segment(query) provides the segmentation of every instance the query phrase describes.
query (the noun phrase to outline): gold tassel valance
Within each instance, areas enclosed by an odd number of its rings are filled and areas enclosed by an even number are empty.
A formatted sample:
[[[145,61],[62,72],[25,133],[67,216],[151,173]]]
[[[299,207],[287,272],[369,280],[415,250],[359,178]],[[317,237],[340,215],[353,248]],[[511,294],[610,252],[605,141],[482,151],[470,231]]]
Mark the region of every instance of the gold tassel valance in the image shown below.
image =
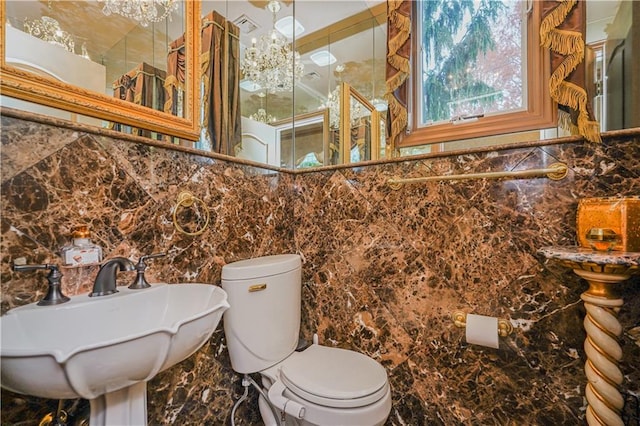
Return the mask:
[[[569,108],[574,112],[577,117],[568,127],[566,118],[569,114],[562,114],[563,119],[558,122],[572,133],[577,132],[591,142],[601,142],[599,123],[592,119],[589,109],[589,102],[587,92],[579,75],[573,75],[584,60],[585,54],[585,46],[582,31],[577,31],[567,24],[568,17],[572,12],[578,3],[578,0],[558,0],[556,1],[547,1],[554,6],[546,15],[540,25],[540,33],[541,45],[549,50],[555,55],[560,57],[560,62],[556,64],[549,81],[550,96],[559,104]],[[573,19],[573,26],[583,25],[579,16]],[[569,29],[562,28],[566,25]]]
[[[408,92],[407,81],[410,74],[411,32],[411,0],[387,0],[387,56],[386,79],[386,89],[385,98],[388,103],[389,124],[388,131],[388,149],[392,156],[408,125],[408,117],[407,106]]]

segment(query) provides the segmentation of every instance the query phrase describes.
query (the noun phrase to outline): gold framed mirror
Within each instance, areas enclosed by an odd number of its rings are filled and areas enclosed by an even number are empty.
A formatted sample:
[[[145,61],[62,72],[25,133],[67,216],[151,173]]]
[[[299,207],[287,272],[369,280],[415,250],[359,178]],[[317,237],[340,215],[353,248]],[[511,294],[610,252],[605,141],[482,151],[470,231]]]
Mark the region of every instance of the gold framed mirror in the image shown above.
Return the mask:
[[[1,0],[0,5],[0,23],[2,34],[0,41],[0,71],[1,75],[0,86],[2,96],[33,103],[84,116],[91,117],[111,123],[143,129],[160,134],[188,140],[197,140],[199,136],[199,126],[196,107],[199,92],[198,87],[199,80],[196,61],[189,58],[199,58],[200,42],[200,31],[195,30],[200,28],[200,2],[188,1],[178,1],[180,10],[184,19],[184,48],[186,56],[184,74],[184,95],[181,105],[182,113],[178,116],[107,95],[107,90],[102,92],[86,89],[54,77],[52,73],[34,72],[38,70],[7,63],[7,26],[8,21],[6,0]],[[49,0],[29,3],[41,3],[39,8],[63,7],[76,3]]]

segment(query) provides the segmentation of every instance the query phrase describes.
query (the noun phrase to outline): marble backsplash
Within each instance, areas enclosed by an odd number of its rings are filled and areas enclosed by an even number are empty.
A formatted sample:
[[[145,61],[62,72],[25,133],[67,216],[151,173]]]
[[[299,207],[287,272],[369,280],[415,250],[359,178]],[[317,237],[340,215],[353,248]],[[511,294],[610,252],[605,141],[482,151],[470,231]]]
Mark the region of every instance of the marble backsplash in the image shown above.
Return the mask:
[[[219,283],[223,264],[260,255],[294,252],[303,256],[303,338],[318,332],[321,343],[361,351],[380,361],[388,371],[394,399],[388,425],[519,424],[580,424],[584,422],[583,309],[579,296],[588,286],[569,271],[548,263],[535,252],[544,245],[575,244],[575,213],[580,197],[640,194],[640,136],[608,138],[602,146],[579,142],[419,159],[299,174],[268,170],[204,156],[2,116],[1,312],[41,299],[46,289],[43,273],[12,273],[10,265],[22,256],[30,263],[58,262],[57,251],[67,240],[72,225],[88,223],[107,257],[123,255],[136,260],[141,255],[168,250],[169,256],[149,262],[148,281]],[[242,393],[239,377],[231,370],[221,326],[206,345],[192,357],[156,377],[148,385],[149,424],[212,425],[228,424],[232,406]],[[571,168],[565,180],[531,179],[491,181],[428,182],[392,190],[385,181],[394,175],[413,177],[434,174],[536,168],[560,160]],[[619,315],[622,326],[624,391],[640,395],[640,344],[637,331],[640,324],[640,281],[635,279],[619,287],[626,302]],[[450,316],[456,310],[510,319],[517,329],[496,350],[465,344],[464,330],[454,326]],[[192,238],[177,231],[170,216],[180,191],[189,190],[207,204],[212,218],[204,234]],[[2,391],[1,424],[36,425],[58,402]],[[64,269],[63,288],[68,295],[88,291],[98,267]],[[236,414],[236,424],[261,424],[253,391]],[[81,416],[87,401],[66,401],[73,421]],[[133,275],[121,273],[123,280],[133,280]]]

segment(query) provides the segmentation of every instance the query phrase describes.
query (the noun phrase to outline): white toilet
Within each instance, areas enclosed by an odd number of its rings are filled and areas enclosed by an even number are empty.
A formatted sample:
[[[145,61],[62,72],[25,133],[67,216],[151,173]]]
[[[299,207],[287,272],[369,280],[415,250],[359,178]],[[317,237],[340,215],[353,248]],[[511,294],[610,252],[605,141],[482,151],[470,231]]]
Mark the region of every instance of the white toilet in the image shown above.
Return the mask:
[[[299,335],[301,308],[301,260],[299,255],[288,254],[261,257],[227,264],[222,268],[222,287],[227,293],[230,306],[224,313],[224,327],[232,368],[241,374],[260,373],[262,380],[262,394],[268,398],[268,404],[261,395],[259,402],[262,418],[267,426],[280,424],[293,425],[369,426],[384,424],[391,410],[391,393],[385,369],[375,360],[356,352],[313,344],[302,351],[296,351]],[[282,417],[282,412],[286,412],[286,420],[282,423],[274,416]]]

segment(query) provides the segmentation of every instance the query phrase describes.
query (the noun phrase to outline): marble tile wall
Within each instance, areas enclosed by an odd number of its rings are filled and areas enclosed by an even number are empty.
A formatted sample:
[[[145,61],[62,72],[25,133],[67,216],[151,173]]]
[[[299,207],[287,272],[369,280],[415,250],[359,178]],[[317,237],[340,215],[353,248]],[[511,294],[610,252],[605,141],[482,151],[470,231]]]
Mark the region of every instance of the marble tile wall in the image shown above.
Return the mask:
[[[14,259],[24,257],[33,263],[56,262],[56,252],[75,223],[89,223],[106,256],[123,255],[133,258],[153,252],[170,251],[170,256],[150,262],[148,277],[156,281],[219,283],[223,264],[260,255],[294,252],[303,256],[303,336],[309,339],[315,331],[323,344],[355,349],[378,359],[388,370],[393,393],[393,406],[388,425],[519,424],[580,424],[584,422],[583,309],[578,295],[588,286],[569,271],[545,262],[536,252],[540,246],[575,243],[575,211],[580,197],[640,194],[640,139],[634,136],[608,140],[602,145],[571,143],[432,158],[304,174],[278,173],[194,154],[179,152],[2,116],[2,250],[0,266],[3,314],[10,308],[39,300],[45,290],[42,273],[17,274],[9,269]],[[192,357],[149,382],[149,424],[211,425],[228,424],[232,406],[242,392],[238,376],[231,371],[221,326],[207,344]],[[570,176],[559,182],[543,179],[422,183],[393,190],[385,183],[388,177],[533,168],[557,161],[567,162]],[[624,391],[640,394],[640,347],[637,333],[640,315],[640,282],[636,279],[619,288],[627,302],[619,314],[624,329],[622,370],[625,375]],[[509,319],[518,327],[496,350],[465,344],[464,330],[454,327],[449,315],[457,309]],[[175,230],[170,213],[181,190],[189,190],[204,201],[211,211],[211,225],[201,237],[188,237]],[[56,407],[57,402],[18,395],[2,389],[1,423],[31,425]],[[87,291],[97,267],[65,270],[64,291],[71,294]],[[253,391],[249,405],[243,404],[236,414],[237,424],[260,424]],[[82,416],[86,401],[66,401],[73,420]]]
[[[141,255],[169,251],[168,257],[148,261],[147,279],[151,282],[199,282],[219,284],[222,266],[226,263],[257,256],[295,251],[292,222],[293,206],[290,188],[294,180],[291,176],[204,157],[10,118],[2,117],[2,173],[1,264],[2,314],[11,308],[41,299],[47,287],[43,272],[13,273],[10,268],[14,259],[24,257],[30,263],[58,263],[57,250],[67,241],[73,226],[82,222],[90,225],[94,241],[102,246],[106,258],[121,255],[137,260]],[[220,326],[208,344],[178,368],[160,374],[149,388],[149,424],[224,424],[228,419],[234,401],[243,392],[237,377],[230,367]],[[210,209],[210,224],[202,235],[190,238],[174,228],[172,214],[179,192],[189,190]],[[37,425],[43,415],[55,409],[57,402],[21,396],[2,390],[1,424]],[[63,290],[68,296],[90,290],[98,268],[63,269]],[[249,423],[255,423],[259,417],[256,409],[243,414]],[[136,272],[121,273],[122,284],[132,281]],[[86,407],[84,403],[72,410],[79,419]],[[190,230],[190,223],[180,225]]]
[[[305,333],[319,332],[321,342],[360,350],[380,360],[388,369],[395,399],[389,423],[412,425],[505,424],[566,425],[584,423],[583,332],[581,322],[585,314],[578,295],[588,287],[571,272],[548,264],[535,253],[540,246],[575,244],[575,216],[578,200],[583,197],[640,194],[640,139],[612,140],[601,146],[579,144],[557,145],[464,155],[297,176],[294,186],[296,248],[305,257]],[[424,183],[391,190],[385,182],[392,176],[416,177],[428,175],[536,168],[558,161],[566,162],[571,169],[565,180],[529,179],[506,181],[485,180]],[[622,311],[625,387],[637,395],[640,388],[640,347],[637,339],[640,314],[640,287],[637,279],[620,288],[627,302]],[[494,350],[465,344],[464,331],[451,325],[450,313],[457,310],[509,319],[519,327]]]

